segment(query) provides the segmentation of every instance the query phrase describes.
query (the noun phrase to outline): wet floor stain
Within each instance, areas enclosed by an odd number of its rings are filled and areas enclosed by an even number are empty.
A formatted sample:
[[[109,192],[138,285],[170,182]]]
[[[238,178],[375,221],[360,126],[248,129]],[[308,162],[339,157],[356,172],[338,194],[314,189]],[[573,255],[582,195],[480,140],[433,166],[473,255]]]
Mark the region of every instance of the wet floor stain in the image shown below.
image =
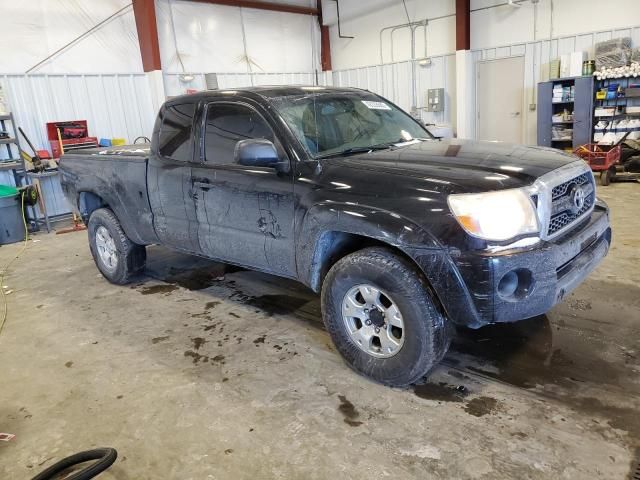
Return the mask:
[[[494,398],[483,396],[472,399],[465,404],[464,410],[469,414],[477,417],[481,417],[485,415],[490,414],[494,412],[498,406],[499,402]]]
[[[553,328],[547,315],[514,323],[490,325],[477,330],[459,329],[444,363],[454,359],[467,370],[514,385],[521,388],[532,389],[538,386],[552,384],[575,390],[577,383],[586,382],[617,384],[620,372],[616,365],[600,359],[583,335],[564,330],[560,331],[559,327]],[[469,359],[461,357],[458,354],[468,355]]]
[[[452,385],[445,382],[440,382],[438,383],[426,383],[413,386],[413,391],[415,395],[423,399],[441,402],[462,402],[469,393],[468,389],[463,385]]]
[[[190,358],[192,358],[193,364],[197,364],[201,362],[201,361],[204,363],[208,363],[209,359],[209,357],[207,356],[191,350],[189,350],[184,352],[184,356]]]
[[[212,358],[211,357],[211,362],[214,363],[218,363],[223,365],[226,363],[225,360],[225,356],[223,355],[217,355]]]
[[[206,289],[223,280],[227,274],[243,270],[242,268],[223,264],[214,264],[212,265],[189,269],[185,269],[171,268],[168,275],[162,279],[168,283],[175,284],[192,291],[196,291]]]
[[[231,299],[239,301],[244,304],[257,308],[268,316],[281,315],[285,315],[294,313],[310,301],[304,298],[289,295],[279,294],[255,296],[247,295],[237,291],[231,295]]]
[[[151,339],[152,344],[156,344],[167,340],[171,337],[169,336],[163,336],[159,337],[156,337]]]
[[[73,361],[68,361],[65,363],[65,367],[67,368],[71,368],[73,365]]]
[[[161,294],[166,294],[174,291],[178,289],[177,285],[173,285],[162,284],[162,285],[143,286],[138,290],[142,295]]]
[[[351,401],[350,401],[343,395],[338,395],[340,402],[338,409],[343,416],[343,419],[345,423],[352,427],[357,427],[363,424],[363,422],[357,420],[360,416],[360,414]]]
[[[196,337],[191,339],[191,342],[192,340],[194,350],[199,350],[207,341],[207,340],[201,337]]]

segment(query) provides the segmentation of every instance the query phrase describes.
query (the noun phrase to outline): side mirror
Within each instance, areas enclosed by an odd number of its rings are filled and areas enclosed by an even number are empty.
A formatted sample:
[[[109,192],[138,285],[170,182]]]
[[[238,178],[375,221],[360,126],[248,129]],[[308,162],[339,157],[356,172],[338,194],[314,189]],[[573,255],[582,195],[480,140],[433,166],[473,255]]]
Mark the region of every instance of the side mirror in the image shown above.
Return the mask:
[[[234,155],[236,163],[247,166],[262,167],[267,167],[274,168],[280,171],[288,171],[288,161],[281,161],[280,157],[275,146],[271,141],[264,139],[248,139],[239,141],[236,145]]]

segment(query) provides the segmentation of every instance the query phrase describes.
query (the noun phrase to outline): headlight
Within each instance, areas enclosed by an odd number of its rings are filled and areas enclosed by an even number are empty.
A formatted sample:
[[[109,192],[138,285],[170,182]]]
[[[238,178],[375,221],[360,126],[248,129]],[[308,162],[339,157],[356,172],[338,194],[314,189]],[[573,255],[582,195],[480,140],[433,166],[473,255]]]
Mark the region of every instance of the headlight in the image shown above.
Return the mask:
[[[459,223],[469,234],[487,240],[502,241],[526,234],[539,232],[539,226],[535,208],[529,196],[520,189],[507,190],[475,194],[453,194],[448,197],[449,207]]]

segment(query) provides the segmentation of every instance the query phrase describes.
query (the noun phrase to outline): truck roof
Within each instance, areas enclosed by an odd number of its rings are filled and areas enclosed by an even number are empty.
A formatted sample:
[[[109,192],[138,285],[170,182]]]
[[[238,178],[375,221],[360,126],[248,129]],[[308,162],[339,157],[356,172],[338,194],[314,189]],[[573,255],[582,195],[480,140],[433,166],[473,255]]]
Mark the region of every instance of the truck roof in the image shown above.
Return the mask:
[[[209,90],[205,90],[190,94],[182,95],[171,98],[170,102],[184,100],[188,99],[194,101],[210,98],[225,96],[235,93],[246,93],[260,96],[266,98],[306,95],[316,93],[361,93],[366,90],[355,88],[306,85],[277,85],[275,86],[259,86]]]

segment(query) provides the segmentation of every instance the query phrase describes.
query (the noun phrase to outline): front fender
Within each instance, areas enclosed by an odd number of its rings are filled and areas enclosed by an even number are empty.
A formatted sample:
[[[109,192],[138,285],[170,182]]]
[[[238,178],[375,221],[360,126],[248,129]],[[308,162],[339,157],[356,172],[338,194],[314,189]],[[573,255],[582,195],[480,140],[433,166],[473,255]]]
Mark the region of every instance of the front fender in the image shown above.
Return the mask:
[[[442,250],[441,246],[432,235],[413,222],[393,212],[363,205],[356,205],[344,202],[326,201],[315,205],[307,211],[296,233],[296,263],[301,281],[315,289],[318,285],[318,262],[322,261],[324,255],[331,247],[332,238],[327,236],[327,232],[338,232],[368,237],[405,251],[410,248],[421,248],[431,250]]]
[[[433,235],[414,222],[393,212],[366,206],[328,201],[316,205],[308,210],[297,233],[296,262],[300,280],[315,290],[319,290],[323,274],[321,265],[326,253],[330,250],[335,239],[333,232],[341,232],[371,238],[398,249],[412,259],[426,277],[449,318],[455,323],[469,325],[473,325],[478,317],[478,313],[466,286],[447,249],[437,241]]]

